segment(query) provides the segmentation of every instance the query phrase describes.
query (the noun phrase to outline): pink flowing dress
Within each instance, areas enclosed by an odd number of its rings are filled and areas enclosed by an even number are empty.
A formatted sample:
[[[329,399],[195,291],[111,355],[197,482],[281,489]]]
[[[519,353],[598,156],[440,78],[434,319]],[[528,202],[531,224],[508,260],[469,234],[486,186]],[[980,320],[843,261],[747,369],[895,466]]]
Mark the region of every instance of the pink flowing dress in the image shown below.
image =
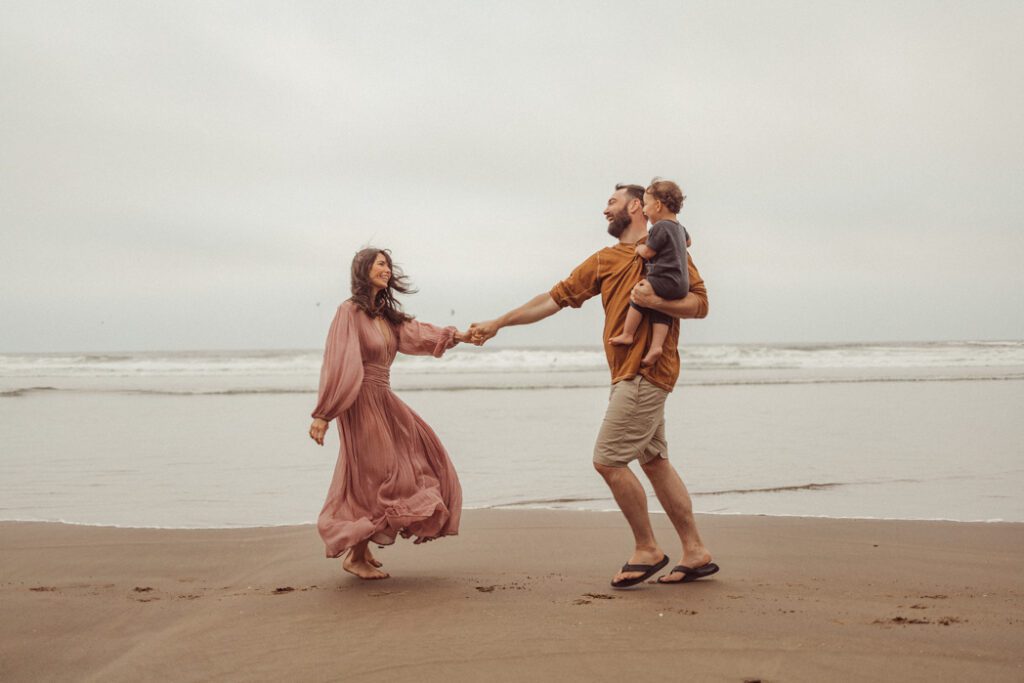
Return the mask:
[[[458,533],[462,496],[457,474],[442,444],[430,427],[390,390],[390,367],[398,353],[439,357],[454,344],[455,327],[443,328],[412,320],[393,327],[383,319],[373,319],[348,300],[339,307],[328,334],[321,373],[318,402],[312,416],[329,421],[337,419],[341,447],[332,481],[317,524],[328,557],[338,557],[351,547],[368,539],[380,545],[391,545],[397,536],[415,536],[418,542]]]

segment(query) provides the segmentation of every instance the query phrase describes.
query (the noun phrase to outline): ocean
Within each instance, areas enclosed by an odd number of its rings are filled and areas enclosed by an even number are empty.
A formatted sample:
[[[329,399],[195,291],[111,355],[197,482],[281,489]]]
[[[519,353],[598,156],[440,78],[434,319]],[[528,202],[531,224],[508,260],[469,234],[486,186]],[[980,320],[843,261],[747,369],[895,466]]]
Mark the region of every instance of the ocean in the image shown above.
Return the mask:
[[[690,488],[696,510],[704,513],[1024,522],[1024,341],[867,344],[683,345],[681,378],[666,407],[670,456]],[[319,349],[112,353],[0,354],[0,519],[143,527],[210,528],[310,523],[316,519],[335,462],[338,441],[332,425],[325,448],[318,447],[306,436],[322,357]],[[607,398],[609,377],[601,348],[457,348],[441,359],[400,356],[392,370],[393,388],[440,434],[461,476],[466,508],[617,509],[591,466],[591,451]]]

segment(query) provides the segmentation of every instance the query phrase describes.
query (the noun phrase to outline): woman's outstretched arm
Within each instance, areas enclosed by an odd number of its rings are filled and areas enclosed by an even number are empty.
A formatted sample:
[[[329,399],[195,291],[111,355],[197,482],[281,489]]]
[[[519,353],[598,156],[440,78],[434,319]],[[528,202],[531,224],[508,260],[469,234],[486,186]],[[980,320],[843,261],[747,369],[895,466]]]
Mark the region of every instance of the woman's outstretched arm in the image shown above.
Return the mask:
[[[445,351],[464,339],[455,327],[451,326],[442,327],[414,320],[410,320],[401,324],[398,328],[398,352],[409,355],[430,355],[436,357],[441,357]]]

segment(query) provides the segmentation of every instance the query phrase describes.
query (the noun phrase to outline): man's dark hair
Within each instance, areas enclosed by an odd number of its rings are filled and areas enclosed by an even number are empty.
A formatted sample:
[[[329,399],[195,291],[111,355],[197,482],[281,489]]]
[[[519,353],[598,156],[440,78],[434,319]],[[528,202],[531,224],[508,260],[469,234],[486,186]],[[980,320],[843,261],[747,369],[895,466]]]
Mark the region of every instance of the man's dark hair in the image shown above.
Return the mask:
[[[620,183],[615,186],[615,191],[626,190],[627,197],[631,199],[636,199],[643,202],[643,196],[645,192],[645,188],[643,186],[634,184],[624,184]]]

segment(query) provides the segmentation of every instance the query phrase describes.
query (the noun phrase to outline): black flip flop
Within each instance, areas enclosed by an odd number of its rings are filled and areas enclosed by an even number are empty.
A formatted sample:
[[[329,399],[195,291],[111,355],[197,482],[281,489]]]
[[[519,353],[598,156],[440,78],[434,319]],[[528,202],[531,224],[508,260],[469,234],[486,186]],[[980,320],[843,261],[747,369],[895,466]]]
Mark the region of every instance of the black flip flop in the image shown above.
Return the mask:
[[[718,572],[720,568],[717,564],[711,562],[700,567],[692,568],[681,565],[675,566],[668,574],[681,573],[685,576],[679,581],[663,581],[661,576],[657,581],[658,584],[668,585],[691,582],[709,576]]]
[[[644,572],[641,576],[629,578],[611,582],[612,588],[625,588],[630,587],[645,581],[669,563],[669,558],[666,554],[663,559],[654,565],[634,564],[624,564],[621,570],[623,572]]]

